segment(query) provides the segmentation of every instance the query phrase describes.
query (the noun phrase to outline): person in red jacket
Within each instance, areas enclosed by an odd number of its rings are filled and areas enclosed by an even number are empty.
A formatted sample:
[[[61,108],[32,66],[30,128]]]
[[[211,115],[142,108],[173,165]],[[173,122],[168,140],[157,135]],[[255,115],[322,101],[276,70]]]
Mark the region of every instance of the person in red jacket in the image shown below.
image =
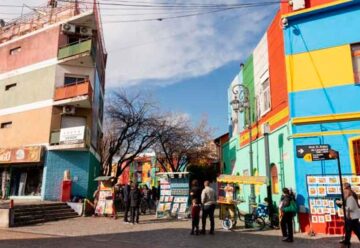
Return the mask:
[[[190,234],[192,235],[196,234],[197,236],[199,233],[199,226],[200,214],[201,206],[198,202],[196,198],[195,197],[192,201],[191,216],[192,214],[192,229]]]

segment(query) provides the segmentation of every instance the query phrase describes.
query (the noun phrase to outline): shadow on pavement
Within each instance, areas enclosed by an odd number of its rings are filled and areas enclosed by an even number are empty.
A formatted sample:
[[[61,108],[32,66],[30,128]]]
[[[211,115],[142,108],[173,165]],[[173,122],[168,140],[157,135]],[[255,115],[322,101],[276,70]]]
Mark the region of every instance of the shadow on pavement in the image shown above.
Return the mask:
[[[294,243],[285,243],[281,241],[281,237],[277,236],[271,236],[264,233],[255,234],[251,233],[233,232],[219,231],[212,235],[205,235],[195,236],[189,235],[189,229],[179,228],[174,229],[163,229],[143,231],[134,231],[126,233],[118,233],[102,235],[71,237],[49,237],[37,239],[7,240],[0,240],[0,248],[18,248],[22,247],[31,248],[60,248],[64,247],[69,248],[77,247],[96,248],[108,247],[127,248],[138,248],[142,247],[147,248],[189,247],[194,248],[222,248],[243,247],[248,248],[271,247],[304,247],[308,248],[337,247],[341,247],[338,243],[338,237],[318,238],[314,239],[296,238]],[[95,225],[93,228],[97,228]]]

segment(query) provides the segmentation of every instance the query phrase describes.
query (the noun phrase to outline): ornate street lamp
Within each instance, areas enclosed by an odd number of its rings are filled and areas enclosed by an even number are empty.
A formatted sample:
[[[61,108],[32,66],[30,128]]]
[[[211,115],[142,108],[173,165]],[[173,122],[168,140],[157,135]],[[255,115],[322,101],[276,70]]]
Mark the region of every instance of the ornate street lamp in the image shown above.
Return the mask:
[[[252,123],[251,122],[251,108],[249,99],[250,93],[249,95],[249,90],[245,85],[241,84],[237,84],[232,87],[232,92],[234,96],[233,100],[230,103],[234,112],[237,113],[241,113],[245,112],[244,116],[245,116],[246,119],[246,111],[244,110],[247,110],[247,126],[249,134],[249,145],[250,175],[254,177],[253,162],[252,137],[251,130]],[[251,193],[249,199],[249,209],[251,213],[253,209],[253,208],[256,204],[255,188],[254,185],[251,185]]]

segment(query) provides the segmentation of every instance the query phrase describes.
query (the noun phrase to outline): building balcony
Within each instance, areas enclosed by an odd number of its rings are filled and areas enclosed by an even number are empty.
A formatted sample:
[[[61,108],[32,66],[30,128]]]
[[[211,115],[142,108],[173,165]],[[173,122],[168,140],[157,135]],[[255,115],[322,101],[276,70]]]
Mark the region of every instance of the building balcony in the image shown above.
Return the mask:
[[[72,105],[78,107],[87,108],[91,108],[92,90],[91,84],[89,80],[85,80],[85,81],[80,82],[63,86],[56,88],[55,93],[54,99],[55,103],[54,105]]]
[[[89,128],[85,126],[78,126],[80,127],[76,127],[64,128],[60,129],[51,131],[50,138],[50,145],[49,150],[87,150],[90,146],[91,137],[91,133],[90,128]]]
[[[86,56],[91,54],[92,46],[92,40],[90,39],[86,39],[88,40],[81,40],[77,42],[69,44],[60,48],[59,47],[58,55],[58,59],[61,60],[69,58],[75,56],[79,56],[84,55]]]

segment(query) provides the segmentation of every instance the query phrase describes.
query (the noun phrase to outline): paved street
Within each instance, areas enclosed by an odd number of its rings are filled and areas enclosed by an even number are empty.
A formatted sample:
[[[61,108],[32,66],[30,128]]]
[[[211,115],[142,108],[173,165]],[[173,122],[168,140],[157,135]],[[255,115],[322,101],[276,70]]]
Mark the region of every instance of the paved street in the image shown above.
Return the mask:
[[[310,238],[302,234],[297,234],[295,243],[291,244],[283,243],[280,238],[280,231],[267,231],[259,232],[245,231],[242,227],[234,231],[224,231],[219,228],[219,223],[217,223],[218,227],[214,236],[193,236],[189,235],[189,231],[190,221],[174,221],[156,220],[151,216],[146,216],[140,221],[141,223],[133,226],[128,224],[124,224],[121,220],[114,220],[106,218],[80,218],[43,224],[41,225],[0,230],[0,248],[31,247],[57,248],[64,247],[107,247],[136,248],[140,247],[153,248],[162,248],[174,246],[179,247],[250,247],[314,247],[318,248],[327,247],[340,247],[337,243],[340,237],[324,237],[318,236],[314,238]]]

